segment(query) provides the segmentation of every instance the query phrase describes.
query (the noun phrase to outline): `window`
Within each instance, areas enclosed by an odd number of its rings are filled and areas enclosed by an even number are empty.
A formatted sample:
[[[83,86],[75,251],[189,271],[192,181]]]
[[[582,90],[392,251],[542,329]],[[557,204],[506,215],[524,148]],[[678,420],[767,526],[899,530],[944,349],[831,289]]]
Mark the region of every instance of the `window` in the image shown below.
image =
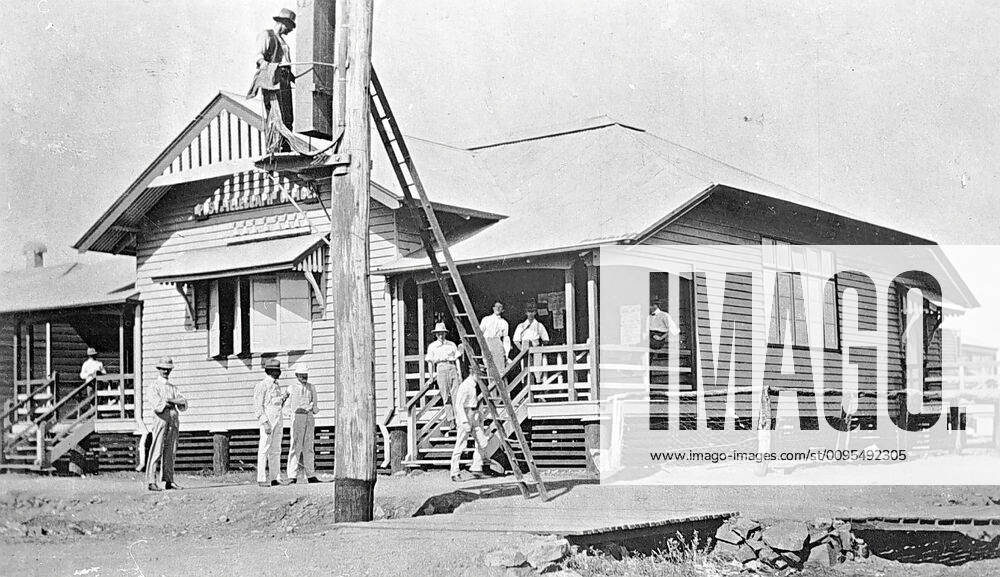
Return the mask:
[[[762,236],[764,270],[775,272],[775,277],[765,276],[765,290],[769,297],[775,289],[777,301],[766,313],[770,316],[775,307],[785,313],[783,318],[768,320],[776,325],[777,331],[768,330],[768,344],[779,345],[790,342],[793,346],[807,346],[821,342],[826,349],[839,349],[839,336],[840,312],[837,301],[837,290],[826,291],[827,282],[834,274],[836,257],[832,252],[811,246],[798,245]]]
[[[211,282],[208,307],[209,355],[213,357],[256,353],[310,350],[312,329],[312,297],[309,283],[302,275],[283,274],[221,279]]]

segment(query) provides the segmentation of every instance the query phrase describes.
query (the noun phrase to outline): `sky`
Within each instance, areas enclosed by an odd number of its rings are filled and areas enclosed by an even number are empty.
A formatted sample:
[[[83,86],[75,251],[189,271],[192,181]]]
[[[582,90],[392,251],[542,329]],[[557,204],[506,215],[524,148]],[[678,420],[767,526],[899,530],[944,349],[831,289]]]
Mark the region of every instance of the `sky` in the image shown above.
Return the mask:
[[[1000,3],[980,1],[870,2],[713,1],[471,0],[375,1],[373,59],[404,133],[449,143],[485,142],[514,131],[606,114],[878,222],[946,244],[1000,244],[1000,162]],[[254,64],[254,39],[284,4],[266,0],[7,0],[0,24],[0,123],[0,271],[23,266],[22,245],[38,239],[49,246],[49,263],[98,258],[69,248],[164,147],[220,89],[242,92],[249,86]]]

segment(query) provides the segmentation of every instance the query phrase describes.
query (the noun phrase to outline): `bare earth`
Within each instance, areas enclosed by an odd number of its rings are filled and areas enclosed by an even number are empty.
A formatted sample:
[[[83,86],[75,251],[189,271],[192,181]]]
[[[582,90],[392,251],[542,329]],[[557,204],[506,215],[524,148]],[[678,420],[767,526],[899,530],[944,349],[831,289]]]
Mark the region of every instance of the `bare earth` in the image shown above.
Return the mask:
[[[17,475],[0,475],[0,575],[174,576],[193,575],[492,575],[482,564],[482,554],[499,547],[519,545],[532,536],[517,532],[390,529],[358,526],[344,527],[331,524],[332,484],[297,485],[264,489],[253,484],[251,474],[241,473],[220,477],[180,476],[178,480],[185,490],[154,493],[146,491],[140,475],[121,474],[84,478],[45,478]],[[595,517],[624,510],[703,511],[736,511],[762,521],[860,515],[893,512],[900,515],[979,516],[1000,517],[1000,487],[603,487],[572,476],[549,475],[556,498],[544,505],[524,501],[505,479],[453,485],[442,471],[413,476],[380,477],[376,489],[376,518],[405,518],[417,512],[441,514],[457,509],[457,514],[509,518],[512,525],[527,514],[545,514],[545,510],[580,511]],[[933,564],[903,564],[878,560],[846,564],[832,570],[807,567],[806,575],[1000,575],[1000,560],[988,559],[948,568]]]

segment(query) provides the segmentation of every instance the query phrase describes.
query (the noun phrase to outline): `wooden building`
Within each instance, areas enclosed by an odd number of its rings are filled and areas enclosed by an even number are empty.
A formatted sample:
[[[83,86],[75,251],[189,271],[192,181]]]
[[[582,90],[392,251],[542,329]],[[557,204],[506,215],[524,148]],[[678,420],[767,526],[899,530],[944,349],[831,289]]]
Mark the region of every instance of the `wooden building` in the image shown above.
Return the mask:
[[[138,351],[135,328],[141,310],[134,291],[135,269],[132,259],[113,259],[94,264],[71,263],[46,267],[37,253],[30,268],[0,275],[0,458],[0,467],[19,469],[44,469],[72,451],[79,460],[87,454],[113,468],[121,453],[114,441],[117,434],[131,435],[137,428],[136,410],[141,392],[134,373]],[[96,348],[107,372],[92,386],[85,386],[79,375],[89,347]],[[40,439],[36,431],[41,422],[48,428]],[[108,445],[100,445],[101,435],[110,435]],[[131,449],[125,449],[126,457],[131,460]]]
[[[504,301],[512,331],[529,301],[537,306],[552,338],[546,346],[512,357],[506,376],[539,463],[544,466],[587,466],[588,424],[595,420],[598,383],[600,249],[610,244],[926,244],[930,241],[872,223],[612,119],[596,118],[579,124],[520,134],[492,143],[452,146],[411,138],[410,147],[479,314],[487,314],[494,300]],[[319,394],[319,466],[331,466],[334,384],[331,380],[332,322],[325,314],[325,270],[338,251],[326,244],[327,211],[339,209],[326,178],[313,180],[290,172],[274,176],[262,162],[259,104],[220,92],[76,243],[76,249],[135,256],[136,343],[141,343],[136,381],[152,383],[158,358],[171,355],[176,365],[172,378],[191,403],[182,417],[181,466],[193,470],[215,466],[253,467],[256,432],[250,397],[265,358],[278,358],[284,368],[307,364]],[[422,466],[445,463],[452,439],[441,427],[441,400],[422,359],[434,321],[444,310],[383,152],[376,150],[371,195],[371,282],[376,345],[377,419],[393,450],[384,463]],[[682,347],[691,362],[699,320],[675,307],[682,328]],[[676,278],[663,280],[662,294],[677,307],[697,288]],[[140,388],[135,415],[150,423],[149,407],[142,407]]]

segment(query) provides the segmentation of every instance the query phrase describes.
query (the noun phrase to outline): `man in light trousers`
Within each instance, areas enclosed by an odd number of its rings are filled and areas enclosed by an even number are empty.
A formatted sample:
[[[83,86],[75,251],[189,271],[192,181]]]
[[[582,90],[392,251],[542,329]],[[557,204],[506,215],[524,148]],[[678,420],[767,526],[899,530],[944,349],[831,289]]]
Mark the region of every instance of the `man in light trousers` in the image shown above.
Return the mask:
[[[511,343],[509,335],[509,325],[502,315],[504,308],[502,303],[498,301],[493,304],[493,314],[484,317],[480,322],[480,329],[486,341],[490,354],[493,359],[497,369],[502,373],[506,369],[508,356],[511,349]]]
[[[159,482],[163,482],[166,489],[181,489],[174,482],[174,466],[179,430],[179,420],[178,411],[185,411],[188,405],[187,400],[178,392],[177,387],[168,380],[174,364],[170,357],[162,357],[156,365],[159,375],[151,390],[151,403],[155,421],[152,433],[152,442],[149,456],[146,463],[146,478],[149,491],[160,491]]]
[[[287,473],[290,483],[296,483],[298,477],[300,456],[303,463],[304,474],[308,483],[317,483],[322,482],[315,475],[314,453],[315,435],[315,415],[318,411],[315,388],[308,380],[308,368],[301,365],[295,368],[296,381],[288,386],[288,409],[291,413],[292,424],[291,429],[291,441],[287,466]]]
[[[280,485],[278,478],[281,474],[280,461],[284,423],[282,413],[283,405],[289,394],[282,391],[277,379],[281,373],[280,361],[276,359],[266,359],[263,365],[266,376],[256,385],[253,397],[253,411],[259,425],[260,435],[257,463],[257,481],[259,486],[265,487]]]
[[[477,412],[478,385],[476,379],[470,374],[458,387],[454,396],[455,414],[457,435],[450,462],[450,476],[452,481],[458,482],[470,479],[480,479],[485,477],[483,470],[484,457],[482,453],[486,448],[489,442],[489,437],[484,431]],[[467,448],[467,443],[470,435],[474,437],[475,445],[469,476],[464,476],[460,470],[460,458]]]

